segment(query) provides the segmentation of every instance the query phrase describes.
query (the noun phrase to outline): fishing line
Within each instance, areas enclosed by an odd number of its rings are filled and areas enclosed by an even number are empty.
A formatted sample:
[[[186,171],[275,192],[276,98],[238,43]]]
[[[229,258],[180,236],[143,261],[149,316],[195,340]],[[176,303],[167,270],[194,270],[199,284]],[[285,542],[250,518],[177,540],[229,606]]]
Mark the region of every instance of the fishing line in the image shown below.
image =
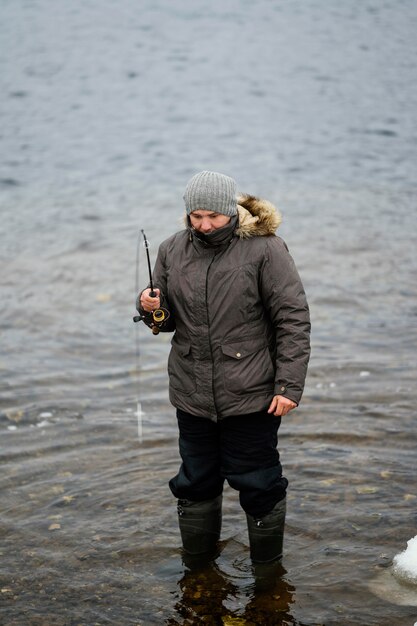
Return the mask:
[[[143,430],[142,426],[143,420],[143,412],[140,400],[141,394],[141,352],[139,344],[139,329],[137,326],[135,337],[136,371],[137,407],[138,437],[142,444]],[[143,228],[138,236],[136,251],[136,266],[135,289],[135,298],[137,298],[139,293],[140,243],[140,237],[143,236],[143,244],[145,248],[147,260],[149,276],[149,283],[150,289],[149,296],[154,298],[157,297],[153,284],[151,264],[149,250],[149,244],[144,231]],[[150,319],[148,318],[146,323],[151,329],[153,334],[158,335],[162,327],[170,317],[170,312],[162,307],[153,310],[149,313]],[[132,321],[137,322],[146,320],[146,315],[135,315]]]
[[[135,323],[135,354],[136,398],[136,403],[137,409],[136,413],[137,419],[137,429],[139,442],[142,443],[143,439],[143,414],[142,405],[140,400],[141,396],[141,361],[140,338],[140,332],[139,325]],[[135,300],[138,296],[139,292],[140,262],[140,244],[141,234],[140,232],[137,239],[136,254],[135,283]]]

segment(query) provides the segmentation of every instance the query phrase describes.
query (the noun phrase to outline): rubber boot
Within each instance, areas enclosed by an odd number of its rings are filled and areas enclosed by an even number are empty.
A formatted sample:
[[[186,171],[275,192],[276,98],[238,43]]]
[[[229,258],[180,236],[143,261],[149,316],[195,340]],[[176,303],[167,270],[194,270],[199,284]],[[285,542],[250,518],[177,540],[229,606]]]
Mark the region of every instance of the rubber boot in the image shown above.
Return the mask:
[[[217,543],[220,537],[222,514],[222,494],[214,499],[198,502],[187,500],[178,500],[178,513],[179,525],[184,552],[188,555],[204,555],[209,558],[214,557],[217,547]]]
[[[282,557],[284,528],[286,508],[286,500],[285,498],[276,504],[272,511],[261,518],[254,517],[247,514],[247,519],[250,549],[250,553],[253,563],[267,563],[278,560]]]

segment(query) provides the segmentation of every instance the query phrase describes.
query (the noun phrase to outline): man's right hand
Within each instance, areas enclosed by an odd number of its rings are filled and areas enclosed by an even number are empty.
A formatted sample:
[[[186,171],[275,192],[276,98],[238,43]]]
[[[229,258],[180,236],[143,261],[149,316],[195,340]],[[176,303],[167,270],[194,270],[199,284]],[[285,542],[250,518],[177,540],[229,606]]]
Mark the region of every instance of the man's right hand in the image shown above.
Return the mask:
[[[144,290],[141,294],[140,298],[140,302],[141,308],[145,311],[150,313],[155,310],[160,308],[160,289],[154,289],[154,293],[156,293],[156,297],[150,297],[151,289],[149,288]]]

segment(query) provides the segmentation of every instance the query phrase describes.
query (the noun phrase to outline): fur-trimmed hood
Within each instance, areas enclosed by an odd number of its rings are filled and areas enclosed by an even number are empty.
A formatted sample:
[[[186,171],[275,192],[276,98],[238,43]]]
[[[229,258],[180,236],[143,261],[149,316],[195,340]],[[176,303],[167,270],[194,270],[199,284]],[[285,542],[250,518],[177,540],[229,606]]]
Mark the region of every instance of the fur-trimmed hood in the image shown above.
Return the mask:
[[[237,197],[238,209],[238,226],[235,232],[237,236],[243,239],[258,236],[262,236],[273,235],[283,220],[280,213],[273,204],[266,200],[258,198],[251,195],[243,194]],[[191,228],[188,215],[184,214],[184,224],[187,228]]]
[[[245,194],[238,197],[238,203],[239,225],[236,231],[236,235],[242,238],[257,236],[273,235],[281,223],[282,219],[281,215],[274,205],[268,201],[257,197]]]

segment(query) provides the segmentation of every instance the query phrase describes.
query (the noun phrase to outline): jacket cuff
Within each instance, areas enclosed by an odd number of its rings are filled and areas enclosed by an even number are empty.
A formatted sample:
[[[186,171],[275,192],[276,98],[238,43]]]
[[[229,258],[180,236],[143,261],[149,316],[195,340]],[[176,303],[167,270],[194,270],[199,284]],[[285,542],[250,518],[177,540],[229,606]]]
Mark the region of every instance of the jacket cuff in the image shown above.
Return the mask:
[[[298,405],[301,399],[302,393],[298,390],[294,389],[291,385],[287,385],[284,383],[280,382],[275,385],[274,391],[274,395],[280,395],[285,397],[294,402]]]

